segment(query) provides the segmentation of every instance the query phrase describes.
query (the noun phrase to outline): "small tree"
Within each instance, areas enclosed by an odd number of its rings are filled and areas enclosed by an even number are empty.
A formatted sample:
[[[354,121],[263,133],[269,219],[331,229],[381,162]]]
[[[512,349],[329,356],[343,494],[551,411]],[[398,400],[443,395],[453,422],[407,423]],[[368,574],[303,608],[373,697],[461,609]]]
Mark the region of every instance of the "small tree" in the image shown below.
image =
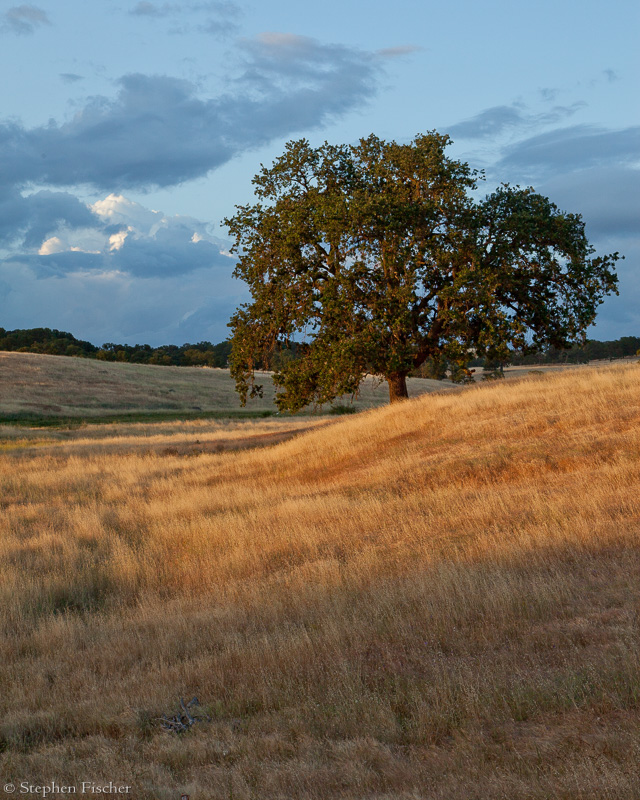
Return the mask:
[[[469,197],[479,175],[466,164],[444,155],[450,139],[432,131],[404,145],[371,136],[354,145],[311,147],[305,139],[288,143],[283,155],[253,178],[258,203],[238,207],[234,217],[224,220],[235,240],[233,251],[239,256],[235,275],[248,283],[253,300],[237,309],[229,324],[233,331],[231,369],[243,402],[262,391],[253,379],[256,364],[268,364],[273,353],[297,340],[296,358],[281,362],[274,375],[279,409],[295,411],[309,403],[322,404],[344,393],[356,393],[363,376],[369,372],[388,380],[391,402],[407,397],[406,376],[430,358],[464,370],[472,353],[492,359],[506,359],[508,348],[531,350],[550,345],[562,348],[582,338],[605,294],[616,291],[615,254],[593,258],[580,215],[565,213],[533,190],[503,186],[479,203]]]

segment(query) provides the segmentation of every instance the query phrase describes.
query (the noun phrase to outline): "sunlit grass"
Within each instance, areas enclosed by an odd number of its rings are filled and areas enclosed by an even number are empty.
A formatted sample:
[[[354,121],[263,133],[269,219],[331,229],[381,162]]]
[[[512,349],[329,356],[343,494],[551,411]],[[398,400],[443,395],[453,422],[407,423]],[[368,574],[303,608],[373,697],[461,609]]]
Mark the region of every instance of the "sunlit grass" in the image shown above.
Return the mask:
[[[532,377],[517,383],[484,385],[449,395],[435,395],[337,420],[284,419],[84,428],[35,440],[14,438],[0,460],[0,619],[4,635],[0,663],[0,765],[7,780],[76,782],[94,778],[134,784],[137,798],[173,798],[183,791],[196,798],[637,798],[640,577],[640,368],[629,366]],[[157,719],[196,694],[211,718],[180,737],[163,732]]]

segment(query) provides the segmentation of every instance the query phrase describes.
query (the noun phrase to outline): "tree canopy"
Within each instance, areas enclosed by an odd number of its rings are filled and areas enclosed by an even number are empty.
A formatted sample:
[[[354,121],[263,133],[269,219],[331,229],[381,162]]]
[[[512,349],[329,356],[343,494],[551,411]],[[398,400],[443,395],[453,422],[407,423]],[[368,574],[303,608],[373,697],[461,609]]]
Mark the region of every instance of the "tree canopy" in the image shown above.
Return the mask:
[[[236,215],[224,221],[235,240],[233,251],[239,256],[235,275],[248,283],[253,301],[240,307],[231,319],[232,337],[231,369],[242,399],[261,393],[255,378],[255,366],[268,364],[271,356],[296,341],[295,357],[281,363],[274,375],[279,408],[293,412],[310,403],[322,404],[342,394],[355,392],[367,372],[388,380],[391,402],[407,397],[406,376],[429,358],[465,368],[471,357],[505,358],[510,348],[526,352],[546,347],[564,348],[582,339],[606,293],[617,292],[614,267],[618,253],[594,257],[579,214],[566,213],[532,189],[503,185],[480,202],[471,197],[482,174],[444,154],[450,138],[431,131],[406,144],[384,141],[373,135],[352,146],[326,144],[313,149],[307,140],[292,141],[271,167],[263,167],[253,180],[257,203],[236,207]]]

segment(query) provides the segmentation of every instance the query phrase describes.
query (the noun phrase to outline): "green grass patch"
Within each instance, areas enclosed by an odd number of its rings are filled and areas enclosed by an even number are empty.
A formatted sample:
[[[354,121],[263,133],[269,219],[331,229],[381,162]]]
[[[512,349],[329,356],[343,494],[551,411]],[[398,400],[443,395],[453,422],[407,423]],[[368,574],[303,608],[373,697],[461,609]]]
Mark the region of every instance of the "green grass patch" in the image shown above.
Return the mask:
[[[85,416],[46,416],[27,412],[16,414],[0,414],[0,424],[31,428],[76,428],[89,424],[95,424],[104,425],[122,423],[137,423],[208,419],[254,419],[267,418],[275,415],[276,411],[264,410],[224,410],[191,412],[179,411],[160,411],[150,412],[138,412]]]

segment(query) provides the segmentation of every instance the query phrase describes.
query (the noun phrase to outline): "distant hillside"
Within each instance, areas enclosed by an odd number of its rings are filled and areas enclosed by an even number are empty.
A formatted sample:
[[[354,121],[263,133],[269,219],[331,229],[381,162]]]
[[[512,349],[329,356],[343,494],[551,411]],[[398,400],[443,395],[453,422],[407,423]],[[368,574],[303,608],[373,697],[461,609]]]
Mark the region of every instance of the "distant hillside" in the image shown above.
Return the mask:
[[[77,418],[96,419],[121,415],[149,414],[158,416],[177,415],[196,416],[210,414],[275,413],[274,388],[270,374],[265,373],[259,378],[264,388],[264,398],[249,401],[243,413],[233,381],[227,369],[170,368],[148,365],[103,362],[91,359],[60,357],[39,354],[0,352],[0,420],[27,420],[31,418]],[[357,410],[383,405],[388,402],[388,385],[368,380],[363,383],[360,397],[352,403],[349,396],[333,405],[334,411],[350,408]],[[447,390],[448,383],[413,378],[409,383],[409,391],[414,396],[425,392]]]

